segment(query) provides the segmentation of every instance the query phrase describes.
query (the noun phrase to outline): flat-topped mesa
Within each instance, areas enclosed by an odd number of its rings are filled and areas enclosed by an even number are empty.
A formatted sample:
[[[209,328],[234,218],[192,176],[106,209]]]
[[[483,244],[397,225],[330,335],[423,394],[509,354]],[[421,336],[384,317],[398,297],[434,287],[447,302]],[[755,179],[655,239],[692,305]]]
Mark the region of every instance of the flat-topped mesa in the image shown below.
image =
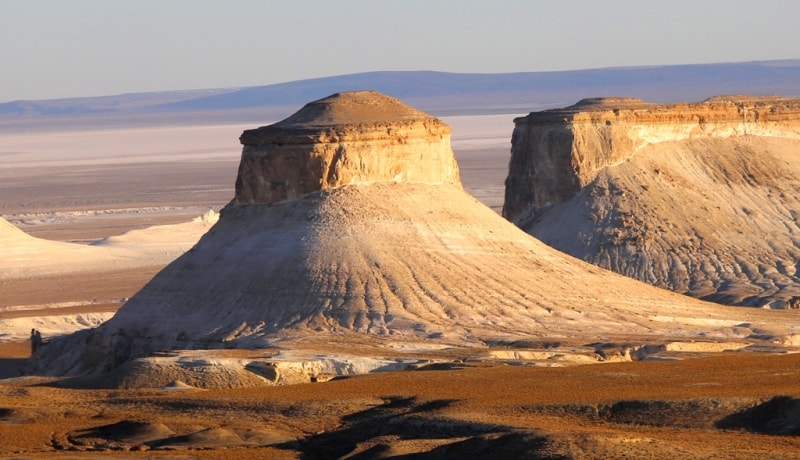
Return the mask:
[[[800,139],[800,99],[776,97],[758,97],[738,95],[714,97],[698,103],[656,104],[644,102],[640,99],[619,97],[585,99],[570,107],[534,112],[514,120],[516,126],[512,138],[511,158],[507,180],[503,217],[517,219],[524,210],[527,216],[535,215],[539,210],[571,198],[596,177],[597,172],[607,166],[621,163],[645,146],[665,142],[681,141],[696,138],[723,138],[739,136],[762,136]]]
[[[407,106],[398,100],[373,91],[340,92],[310,103],[293,115],[275,124],[245,131],[240,138],[243,148],[236,186],[235,204],[274,203],[299,197],[317,191],[352,184],[388,181],[434,184],[448,183],[460,187],[459,171],[450,145],[450,127],[435,117]]]

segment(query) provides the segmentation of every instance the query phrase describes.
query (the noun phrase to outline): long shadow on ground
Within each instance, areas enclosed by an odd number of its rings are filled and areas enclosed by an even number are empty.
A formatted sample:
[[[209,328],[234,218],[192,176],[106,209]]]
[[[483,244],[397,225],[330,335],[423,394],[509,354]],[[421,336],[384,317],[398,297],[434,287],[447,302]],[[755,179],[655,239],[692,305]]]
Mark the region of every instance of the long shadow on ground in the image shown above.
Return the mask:
[[[774,435],[800,435],[800,399],[786,396],[776,396],[767,401],[741,411],[732,414],[722,419],[716,423],[716,427],[722,429],[743,429],[751,432]]]
[[[339,429],[314,435],[300,440],[283,444],[281,448],[301,452],[301,459],[340,458],[346,456],[351,459],[392,458],[436,459],[441,458],[565,458],[560,456],[543,456],[540,451],[547,445],[547,438],[527,433],[520,433],[507,426],[467,422],[436,416],[435,412],[450,406],[457,401],[447,399],[419,402],[413,397],[393,397],[384,398],[385,404],[345,416]],[[422,452],[392,455],[392,446],[385,438],[403,440],[443,440],[440,444]]]
[[[20,371],[25,363],[27,362],[27,358],[0,358],[0,379],[12,378],[20,376]]]

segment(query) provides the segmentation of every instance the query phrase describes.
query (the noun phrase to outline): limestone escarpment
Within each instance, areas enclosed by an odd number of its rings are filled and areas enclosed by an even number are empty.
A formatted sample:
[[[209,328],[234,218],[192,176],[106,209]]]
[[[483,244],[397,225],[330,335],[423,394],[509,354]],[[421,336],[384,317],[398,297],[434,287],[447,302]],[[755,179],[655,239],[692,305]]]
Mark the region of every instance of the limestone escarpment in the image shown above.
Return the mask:
[[[571,115],[562,118],[560,129],[554,117],[559,111],[531,115],[518,126],[507,194],[518,198],[507,201],[507,215],[513,215],[523,228],[549,245],[594,264],[649,283],[700,298],[728,304],[785,308],[800,305],[800,220],[800,134],[800,99],[744,98],[714,98],[702,103],[656,106],[628,100],[603,101],[599,104],[580,104],[562,111]],[[530,206],[525,208],[510,185],[523,177]],[[564,142],[560,147],[548,142],[556,132]],[[529,174],[512,169],[526,160]],[[539,118],[549,120],[541,126],[535,123]],[[538,147],[529,142],[540,138]]]
[[[503,216],[512,220],[518,219],[523,211],[529,216],[547,207],[573,197],[605,167],[616,165],[630,158],[648,145],[697,139],[751,136],[800,139],[800,100],[775,97],[724,96],[712,98],[699,103],[651,104],[635,98],[605,98],[585,99],[570,107],[530,113],[527,117],[516,118],[506,190]]]
[[[6,280],[19,279],[65,273],[86,272],[96,271],[103,267],[113,266],[116,260],[128,260],[132,259],[132,254],[125,250],[103,251],[87,245],[41,239],[29,235],[0,216],[0,250],[1,258],[0,281]]]
[[[407,106],[395,99],[369,90],[336,94],[308,104],[289,118],[275,124],[244,132],[240,139],[244,146],[236,186],[235,204],[272,203],[299,197],[309,193],[351,184],[391,181],[437,184],[445,183],[460,185],[458,169],[450,147],[450,127],[436,118]]]

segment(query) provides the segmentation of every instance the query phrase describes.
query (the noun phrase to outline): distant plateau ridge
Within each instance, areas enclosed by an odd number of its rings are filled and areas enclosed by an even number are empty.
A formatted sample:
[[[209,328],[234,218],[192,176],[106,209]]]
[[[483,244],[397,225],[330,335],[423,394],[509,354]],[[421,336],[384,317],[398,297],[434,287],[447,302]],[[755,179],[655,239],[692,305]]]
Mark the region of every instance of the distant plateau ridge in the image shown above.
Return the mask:
[[[672,102],[704,99],[714,95],[733,94],[800,96],[800,59],[778,61],[611,68],[565,71],[484,74],[423,71],[383,71],[334,76],[253,87],[123,94],[110,96],[29,101],[22,100],[0,103],[0,130],[59,125],[115,125],[153,123],[162,124],[239,122],[262,122],[266,119],[281,119],[306,102],[335,92],[370,89],[396,97],[437,116],[466,114],[519,113],[567,105],[583,98],[626,95],[654,102]]]

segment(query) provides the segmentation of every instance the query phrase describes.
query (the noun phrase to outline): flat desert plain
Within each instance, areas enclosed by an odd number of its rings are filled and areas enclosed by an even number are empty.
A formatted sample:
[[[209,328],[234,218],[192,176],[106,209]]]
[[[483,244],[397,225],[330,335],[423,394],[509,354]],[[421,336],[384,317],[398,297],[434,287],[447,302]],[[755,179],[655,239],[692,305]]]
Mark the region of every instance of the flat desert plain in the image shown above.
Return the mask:
[[[378,373],[305,384],[244,389],[202,390],[179,383],[155,389],[77,390],[61,386],[53,379],[15,376],[31,350],[25,334],[34,326],[49,337],[92,325],[109,316],[179,252],[174,247],[159,254],[142,250],[139,261],[31,273],[22,277],[0,277],[0,408],[0,456],[19,458],[51,457],[327,458],[800,458],[800,355],[732,352],[709,355],[684,353],[681,360],[613,363],[560,367],[532,367],[522,359],[488,362],[466,359],[420,365],[412,371]],[[99,129],[0,132],[0,215],[33,237],[86,244],[117,234],[127,250],[154,244],[152,227],[184,223],[211,209],[218,210],[232,198],[240,149],[237,138],[249,125],[134,127]],[[514,115],[444,117],[453,128],[452,142],[466,190],[498,212],[502,204]]]

